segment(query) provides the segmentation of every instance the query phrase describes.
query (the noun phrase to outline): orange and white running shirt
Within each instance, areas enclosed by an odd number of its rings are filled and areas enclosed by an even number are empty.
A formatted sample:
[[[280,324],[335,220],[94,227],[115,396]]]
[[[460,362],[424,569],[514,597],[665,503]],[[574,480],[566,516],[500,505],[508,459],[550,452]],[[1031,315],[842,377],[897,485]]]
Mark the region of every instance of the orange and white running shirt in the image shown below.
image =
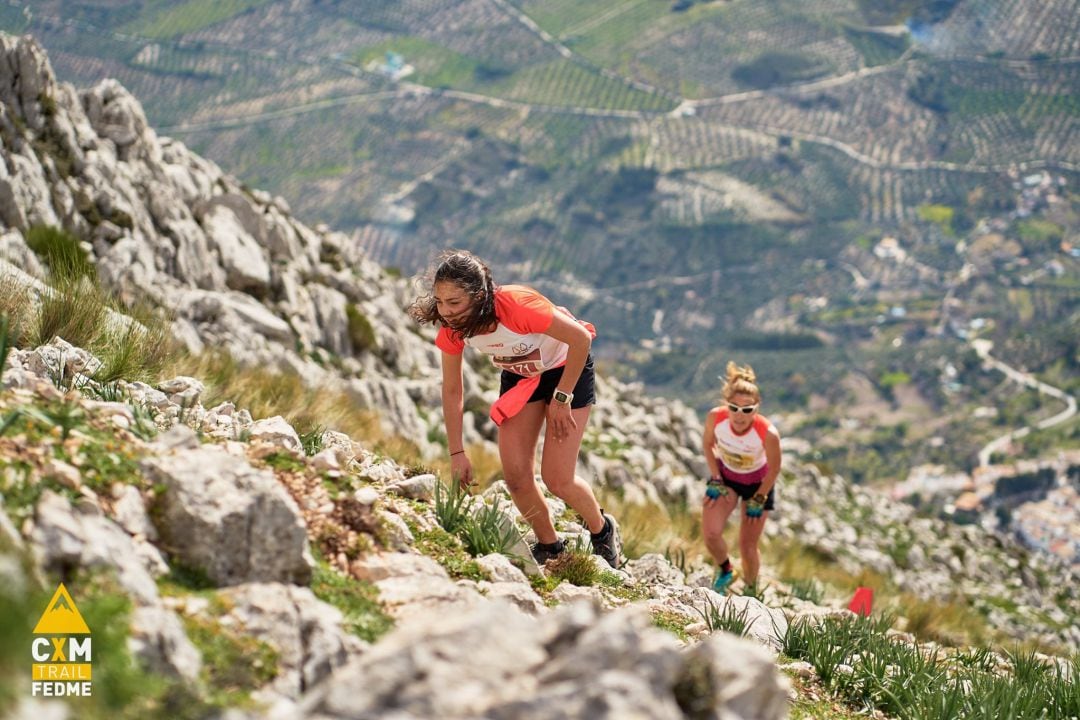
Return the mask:
[[[729,408],[723,406],[716,414],[714,454],[721,463],[724,477],[734,482],[754,483],[761,482],[767,471],[765,440],[772,425],[768,419],[756,414],[751,425],[743,434],[736,433],[731,424]]]
[[[489,355],[496,367],[524,377],[532,377],[565,364],[569,345],[545,334],[551,326],[555,311],[563,311],[535,290],[523,286],[509,285],[495,289],[495,311],[498,327],[492,332],[463,339],[448,327],[440,328],[435,343],[442,350],[450,354],[461,354],[467,345]]]

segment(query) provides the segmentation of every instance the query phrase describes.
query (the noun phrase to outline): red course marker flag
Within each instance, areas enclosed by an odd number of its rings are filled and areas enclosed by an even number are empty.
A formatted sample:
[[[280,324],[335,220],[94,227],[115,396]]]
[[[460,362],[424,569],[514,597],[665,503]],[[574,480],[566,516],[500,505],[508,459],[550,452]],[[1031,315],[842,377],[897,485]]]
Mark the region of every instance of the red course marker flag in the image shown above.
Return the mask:
[[[864,616],[868,616],[871,611],[873,599],[873,589],[865,587],[858,587],[852,600],[849,606],[849,610],[858,615]]]

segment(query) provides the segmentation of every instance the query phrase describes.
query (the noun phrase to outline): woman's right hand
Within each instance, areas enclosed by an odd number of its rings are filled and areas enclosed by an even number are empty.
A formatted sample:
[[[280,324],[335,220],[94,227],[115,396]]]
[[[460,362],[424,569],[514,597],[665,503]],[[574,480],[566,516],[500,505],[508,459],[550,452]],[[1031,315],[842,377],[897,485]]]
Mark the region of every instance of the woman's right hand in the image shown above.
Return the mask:
[[[461,452],[451,457],[451,473],[452,477],[457,478],[461,488],[466,489],[475,484],[473,478],[473,472],[471,463],[466,452]]]

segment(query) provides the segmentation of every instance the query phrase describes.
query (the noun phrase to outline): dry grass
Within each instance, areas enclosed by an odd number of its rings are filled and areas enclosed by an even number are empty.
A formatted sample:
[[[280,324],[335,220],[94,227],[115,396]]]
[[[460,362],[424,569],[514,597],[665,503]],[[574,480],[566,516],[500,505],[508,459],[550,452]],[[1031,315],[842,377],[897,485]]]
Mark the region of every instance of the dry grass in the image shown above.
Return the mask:
[[[382,437],[377,414],[361,408],[343,391],[321,387],[314,388],[306,387],[299,375],[291,372],[274,372],[262,367],[243,367],[225,351],[210,350],[195,356],[183,352],[171,358],[164,369],[166,376],[185,375],[200,379],[207,388],[201,404],[209,407],[225,401],[233,402],[237,407],[247,409],[255,419],[281,415],[296,427],[313,427],[319,424],[327,429],[345,433],[362,442]]]
[[[624,544],[624,553],[631,559],[649,553],[658,553],[667,556],[686,571],[697,565],[706,565],[712,562],[703,540],[699,511],[697,507],[673,508],[648,504],[643,505],[625,502],[614,493],[599,488],[597,493],[600,504],[616,518],[619,524]]]
[[[280,415],[297,429],[319,427],[344,433],[371,450],[392,458],[402,466],[422,466],[424,462],[417,445],[409,439],[385,431],[376,412],[362,408],[343,389],[330,387],[307,387],[298,374],[287,372],[270,372],[263,368],[244,368],[225,352],[207,351],[197,356],[181,353],[172,357],[164,370],[165,376],[186,375],[200,379],[208,388],[201,403],[208,408],[225,401],[231,401],[239,408],[247,409],[255,420]]]
[[[178,351],[178,347],[171,334],[170,321],[165,313],[147,305],[139,305],[124,312],[135,320],[124,326],[115,322],[108,323],[94,349],[103,361],[103,367],[95,373],[95,381],[110,382],[117,379],[151,381],[156,380],[165,365]]]
[[[31,292],[12,277],[5,275],[0,275],[0,316],[7,317],[9,321],[8,335],[10,344],[14,346],[21,346],[30,333],[34,307]]]
[[[762,542],[762,553],[763,565],[778,577],[786,581],[797,580],[815,580],[843,594],[853,593],[859,587],[870,587],[876,592],[888,586],[888,580],[883,576],[868,568],[863,568],[857,573],[853,574],[840,567],[835,561],[814,548],[803,545],[795,540],[785,539],[765,538]]]
[[[984,617],[970,608],[964,600],[945,599],[938,601],[925,600],[909,593],[902,593],[891,598],[886,598],[886,602],[896,614],[904,619],[901,629],[914,635],[921,640],[930,640],[949,646],[974,645],[985,645],[996,636]]]
[[[928,600],[902,591],[888,578],[868,568],[863,568],[857,573],[850,573],[819,551],[788,539],[773,539],[763,542],[763,565],[787,582],[812,579],[825,586],[827,595],[840,596],[845,602],[853,597],[857,587],[868,587],[874,591],[873,613],[890,612],[905,619],[902,628],[922,640],[932,640],[948,645],[981,645],[993,639],[1004,639],[987,624],[986,618],[969,608],[964,600],[951,598]]]
[[[0,315],[10,318],[9,342],[16,347],[33,347],[45,344],[58,337],[97,356],[104,366],[95,373],[95,381],[108,382],[117,379],[154,381],[169,354],[175,351],[166,314],[147,305],[125,308],[118,303],[89,276],[74,274],[60,274],[50,277],[51,288],[36,302],[32,292],[13,277],[0,277]],[[131,317],[136,322],[125,322],[121,315]]]
[[[30,342],[36,346],[45,344],[58,336],[75,346],[92,351],[102,338],[108,317],[108,298],[100,287],[87,278],[80,276],[57,276],[52,279],[53,292],[47,293],[42,297],[37,318],[32,327]]]

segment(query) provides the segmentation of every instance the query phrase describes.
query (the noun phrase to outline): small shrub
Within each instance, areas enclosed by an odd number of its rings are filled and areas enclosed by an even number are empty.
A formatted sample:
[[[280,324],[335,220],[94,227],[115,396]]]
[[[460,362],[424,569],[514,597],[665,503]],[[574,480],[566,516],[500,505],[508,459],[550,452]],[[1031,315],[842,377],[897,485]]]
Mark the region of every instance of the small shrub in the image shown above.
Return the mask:
[[[563,580],[580,587],[595,586],[601,579],[601,572],[593,558],[592,554],[576,548],[572,549],[568,547],[566,551],[546,563],[545,569],[550,576]]]

